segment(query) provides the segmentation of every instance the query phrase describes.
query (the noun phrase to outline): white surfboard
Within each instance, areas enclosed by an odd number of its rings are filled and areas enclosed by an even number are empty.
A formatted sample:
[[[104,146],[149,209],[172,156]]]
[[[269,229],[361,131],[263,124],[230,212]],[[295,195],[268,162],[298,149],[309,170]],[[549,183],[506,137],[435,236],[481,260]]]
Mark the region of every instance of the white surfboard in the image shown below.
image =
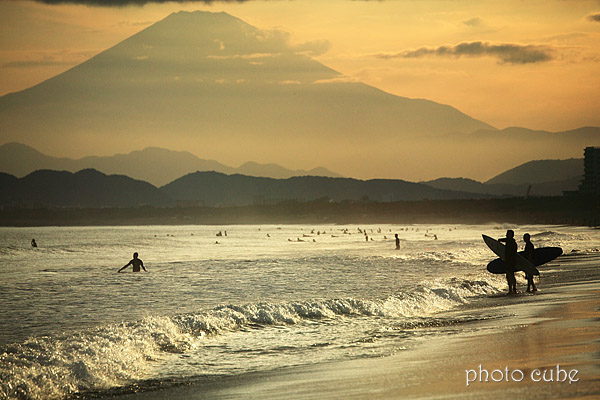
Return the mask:
[[[494,239],[486,235],[482,235],[484,241],[489,248],[497,255],[502,259],[505,260],[505,245]],[[539,272],[531,262],[526,259],[521,255],[517,253],[516,256],[516,265],[521,268],[525,273],[532,275],[539,275]]]

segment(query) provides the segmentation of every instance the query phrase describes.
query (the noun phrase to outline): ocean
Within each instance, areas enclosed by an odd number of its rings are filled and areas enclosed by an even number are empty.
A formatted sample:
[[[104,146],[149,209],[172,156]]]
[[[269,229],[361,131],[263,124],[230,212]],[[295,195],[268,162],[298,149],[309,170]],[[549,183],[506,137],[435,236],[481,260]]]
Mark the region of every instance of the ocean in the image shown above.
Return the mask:
[[[598,252],[600,231],[589,228],[564,226],[522,226],[491,224],[487,225],[271,225],[0,228],[0,398],[26,399],[98,398],[130,393],[147,392],[196,382],[296,366],[307,366],[334,361],[388,356],[410,350],[422,340],[454,330],[475,319],[498,318],[494,311],[470,312],[484,298],[504,296],[507,289],[504,276],[487,273],[484,266],[495,257],[480,238],[482,233],[499,238],[509,229],[515,230],[519,249],[523,249],[522,233],[529,232],[536,247],[561,246],[565,254]],[[133,252],[138,252],[148,272],[116,272],[130,260]],[[541,268],[540,292],[544,291],[544,276],[559,259]],[[395,233],[400,237],[400,250],[395,250]],[[519,290],[524,290],[524,279],[519,276]],[[38,248],[29,244],[35,238]]]

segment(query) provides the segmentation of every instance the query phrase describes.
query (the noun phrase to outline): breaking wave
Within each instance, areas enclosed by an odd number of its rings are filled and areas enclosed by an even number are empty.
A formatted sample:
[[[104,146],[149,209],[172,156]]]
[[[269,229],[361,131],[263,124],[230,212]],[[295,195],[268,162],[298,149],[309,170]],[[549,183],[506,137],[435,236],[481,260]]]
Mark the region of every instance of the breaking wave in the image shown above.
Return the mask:
[[[110,391],[153,379],[151,366],[163,362],[171,354],[185,354],[190,350],[201,351],[210,337],[233,331],[243,333],[244,329],[299,325],[307,321],[318,324],[325,321],[329,324],[356,317],[370,317],[385,318],[411,326],[411,321],[417,321],[468,302],[475,298],[497,294],[503,286],[502,281],[491,278],[471,280],[457,278],[444,281],[431,281],[421,285],[412,293],[402,293],[379,300],[345,298],[279,303],[264,302],[241,305],[223,305],[207,311],[169,316],[149,316],[141,320],[108,325],[87,330],[52,336],[32,337],[21,343],[10,344],[0,348],[0,398],[15,399],[58,399],[80,394]]]

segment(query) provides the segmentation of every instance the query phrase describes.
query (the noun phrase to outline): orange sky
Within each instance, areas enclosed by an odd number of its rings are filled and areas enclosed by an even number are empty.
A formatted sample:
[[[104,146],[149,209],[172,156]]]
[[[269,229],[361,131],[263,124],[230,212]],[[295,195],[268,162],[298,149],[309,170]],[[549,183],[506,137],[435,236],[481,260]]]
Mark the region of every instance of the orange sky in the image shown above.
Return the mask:
[[[277,28],[290,32],[294,41],[328,41],[328,50],[318,60],[353,79],[359,80],[400,96],[428,99],[453,106],[467,114],[499,128],[515,126],[556,131],[586,126],[600,126],[600,1],[532,0],[483,1],[409,0],[371,1],[323,0],[268,1],[250,0],[242,3],[217,2],[207,5],[202,2],[148,4],[144,6],[98,7],[79,5],[49,5],[31,1],[0,1],[0,95],[25,89],[59,73],[106,49],[174,11],[193,10],[225,11],[261,29]]]

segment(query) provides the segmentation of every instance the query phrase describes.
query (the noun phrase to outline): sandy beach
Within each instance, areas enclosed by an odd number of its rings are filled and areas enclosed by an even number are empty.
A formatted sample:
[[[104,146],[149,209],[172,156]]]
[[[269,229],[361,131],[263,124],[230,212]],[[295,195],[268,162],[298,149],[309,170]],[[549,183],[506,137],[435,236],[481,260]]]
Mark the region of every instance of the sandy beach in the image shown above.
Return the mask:
[[[600,269],[600,255],[574,255],[566,255],[543,271],[539,291],[535,296],[523,293],[517,296],[490,297],[455,312],[456,317],[468,315],[469,322],[430,329],[432,335],[424,334],[406,350],[401,350],[392,356],[330,363],[306,367],[291,367],[267,372],[223,378],[212,378],[169,389],[123,396],[127,399],[165,399],[169,398],[194,399],[397,399],[401,398],[420,399],[464,398],[473,399],[511,398],[516,399],[559,399],[568,398],[591,399],[600,397]],[[520,290],[524,289],[521,279]]]

